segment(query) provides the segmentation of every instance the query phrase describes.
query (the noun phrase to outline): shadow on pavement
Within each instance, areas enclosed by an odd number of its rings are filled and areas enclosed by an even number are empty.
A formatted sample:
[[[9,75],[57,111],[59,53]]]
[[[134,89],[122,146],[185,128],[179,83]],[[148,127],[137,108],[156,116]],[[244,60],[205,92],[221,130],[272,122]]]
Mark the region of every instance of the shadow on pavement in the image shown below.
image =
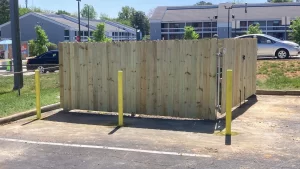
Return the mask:
[[[124,116],[124,127],[138,128],[153,129],[163,130],[180,131],[200,133],[205,133],[210,134],[214,133],[215,129],[216,121],[196,120],[169,119],[148,118],[134,117]],[[66,112],[62,111],[42,119],[48,121],[61,122],[79,124],[97,125],[108,126],[117,126],[118,120],[118,116],[114,115],[97,114],[89,113],[84,113]],[[117,127],[108,134],[110,135],[116,132],[119,128]]]
[[[250,97],[249,97],[247,101],[239,107],[236,108],[232,113],[232,121],[234,120],[245,113],[245,112],[255,104],[256,104],[258,100],[257,101],[257,97],[258,96],[254,95]],[[219,118],[217,123],[216,130],[221,131],[224,129],[225,129],[225,124],[226,116],[225,116],[221,118]]]

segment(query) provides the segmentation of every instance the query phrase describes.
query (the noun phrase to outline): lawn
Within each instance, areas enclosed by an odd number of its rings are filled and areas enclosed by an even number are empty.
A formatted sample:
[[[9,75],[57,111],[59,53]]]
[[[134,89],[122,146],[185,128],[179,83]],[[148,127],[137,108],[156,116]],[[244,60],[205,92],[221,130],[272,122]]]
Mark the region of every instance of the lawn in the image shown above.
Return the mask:
[[[276,60],[272,61],[268,60],[269,61],[258,61],[257,74],[257,83],[258,89],[269,89],[288,90],[300,90],[300,61],[298,60],[283,60],[285,61]]]
[[[18,96],[18,91],[12,91],[13,85],[13,77],[0,77],[0,118],[6,116],[35,108],[35,87],[34,74],[29,76],[24,76],[24,86],[21,90],[21,96]],[[51,73],[49,74],[41,74],[41,105],[43,106],[59,102],[59,77],[58,73]]]

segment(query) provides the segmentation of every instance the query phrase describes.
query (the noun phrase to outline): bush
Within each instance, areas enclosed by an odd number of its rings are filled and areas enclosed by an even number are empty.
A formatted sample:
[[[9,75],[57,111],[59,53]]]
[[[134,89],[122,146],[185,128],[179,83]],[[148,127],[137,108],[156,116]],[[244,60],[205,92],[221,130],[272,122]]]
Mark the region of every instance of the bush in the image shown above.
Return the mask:
[[[34,40],[30,40],[28,41],[29,49],[29,55],[32,56],[36,56],[36,50],[35,52],[36,45]]]
[[[49,42],[51,43],[48,43],[47,47],[49,51],[52,50],[57,50],[58,48],[56,44]]]

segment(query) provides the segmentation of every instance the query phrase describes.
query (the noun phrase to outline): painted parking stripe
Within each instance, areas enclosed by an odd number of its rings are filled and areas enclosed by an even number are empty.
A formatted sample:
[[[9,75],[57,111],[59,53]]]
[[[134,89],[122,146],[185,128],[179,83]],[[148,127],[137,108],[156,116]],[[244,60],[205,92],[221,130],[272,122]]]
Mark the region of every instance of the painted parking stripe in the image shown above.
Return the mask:
[[[0,138],[0,141],[15,142],[32,144],[45,145],[59,146],[68,147],[88,148],[95,149],[102,149],[120,151],[134,152],[143,153],[155,154],[168,155],[179,156],[196,157],[211,158],[211,156],[210,155],[200,154],[195,154],[183,153],[173,152],[159,151],[149,150],[137,149],[125,148],[113,147],[101,146],[91,145],[73,144],[61,143],[49,142],[45,142],[33,141],[16,139],[2,138]]]

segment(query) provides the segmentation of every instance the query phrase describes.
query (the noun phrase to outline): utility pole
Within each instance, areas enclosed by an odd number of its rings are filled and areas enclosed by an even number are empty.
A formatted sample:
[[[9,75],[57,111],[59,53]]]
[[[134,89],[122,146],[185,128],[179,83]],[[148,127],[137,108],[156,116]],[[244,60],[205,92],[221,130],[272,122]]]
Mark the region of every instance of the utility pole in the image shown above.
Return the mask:
[[[88,6],[88,37],[90,37],[90,29],[89,27],[90,23],[89,25],[90,18],[89,5]]]
[[[80,19],[80,1],[82,0],[75,0],[78,1],[78,28],[79,26],[78,30],[79,28],[78,35],[77,34],[78,37],[78,42],[81,42],[81,32]]]
[[[224,8],[228,10],[228,38],[230,38],[230,11],[232,8],[232,6],[228,7],[224,6],[226,7]]]
[[[18,0],[10,0],[10,11],[11,29],[12,43],[13,55],[14,75],[14,85],[13,90],[19,90],[19,96],[20,94],[20,90],[23,86],[23,78],[22,67],[21,50],[20,34],[19,21],[19,9]]]

